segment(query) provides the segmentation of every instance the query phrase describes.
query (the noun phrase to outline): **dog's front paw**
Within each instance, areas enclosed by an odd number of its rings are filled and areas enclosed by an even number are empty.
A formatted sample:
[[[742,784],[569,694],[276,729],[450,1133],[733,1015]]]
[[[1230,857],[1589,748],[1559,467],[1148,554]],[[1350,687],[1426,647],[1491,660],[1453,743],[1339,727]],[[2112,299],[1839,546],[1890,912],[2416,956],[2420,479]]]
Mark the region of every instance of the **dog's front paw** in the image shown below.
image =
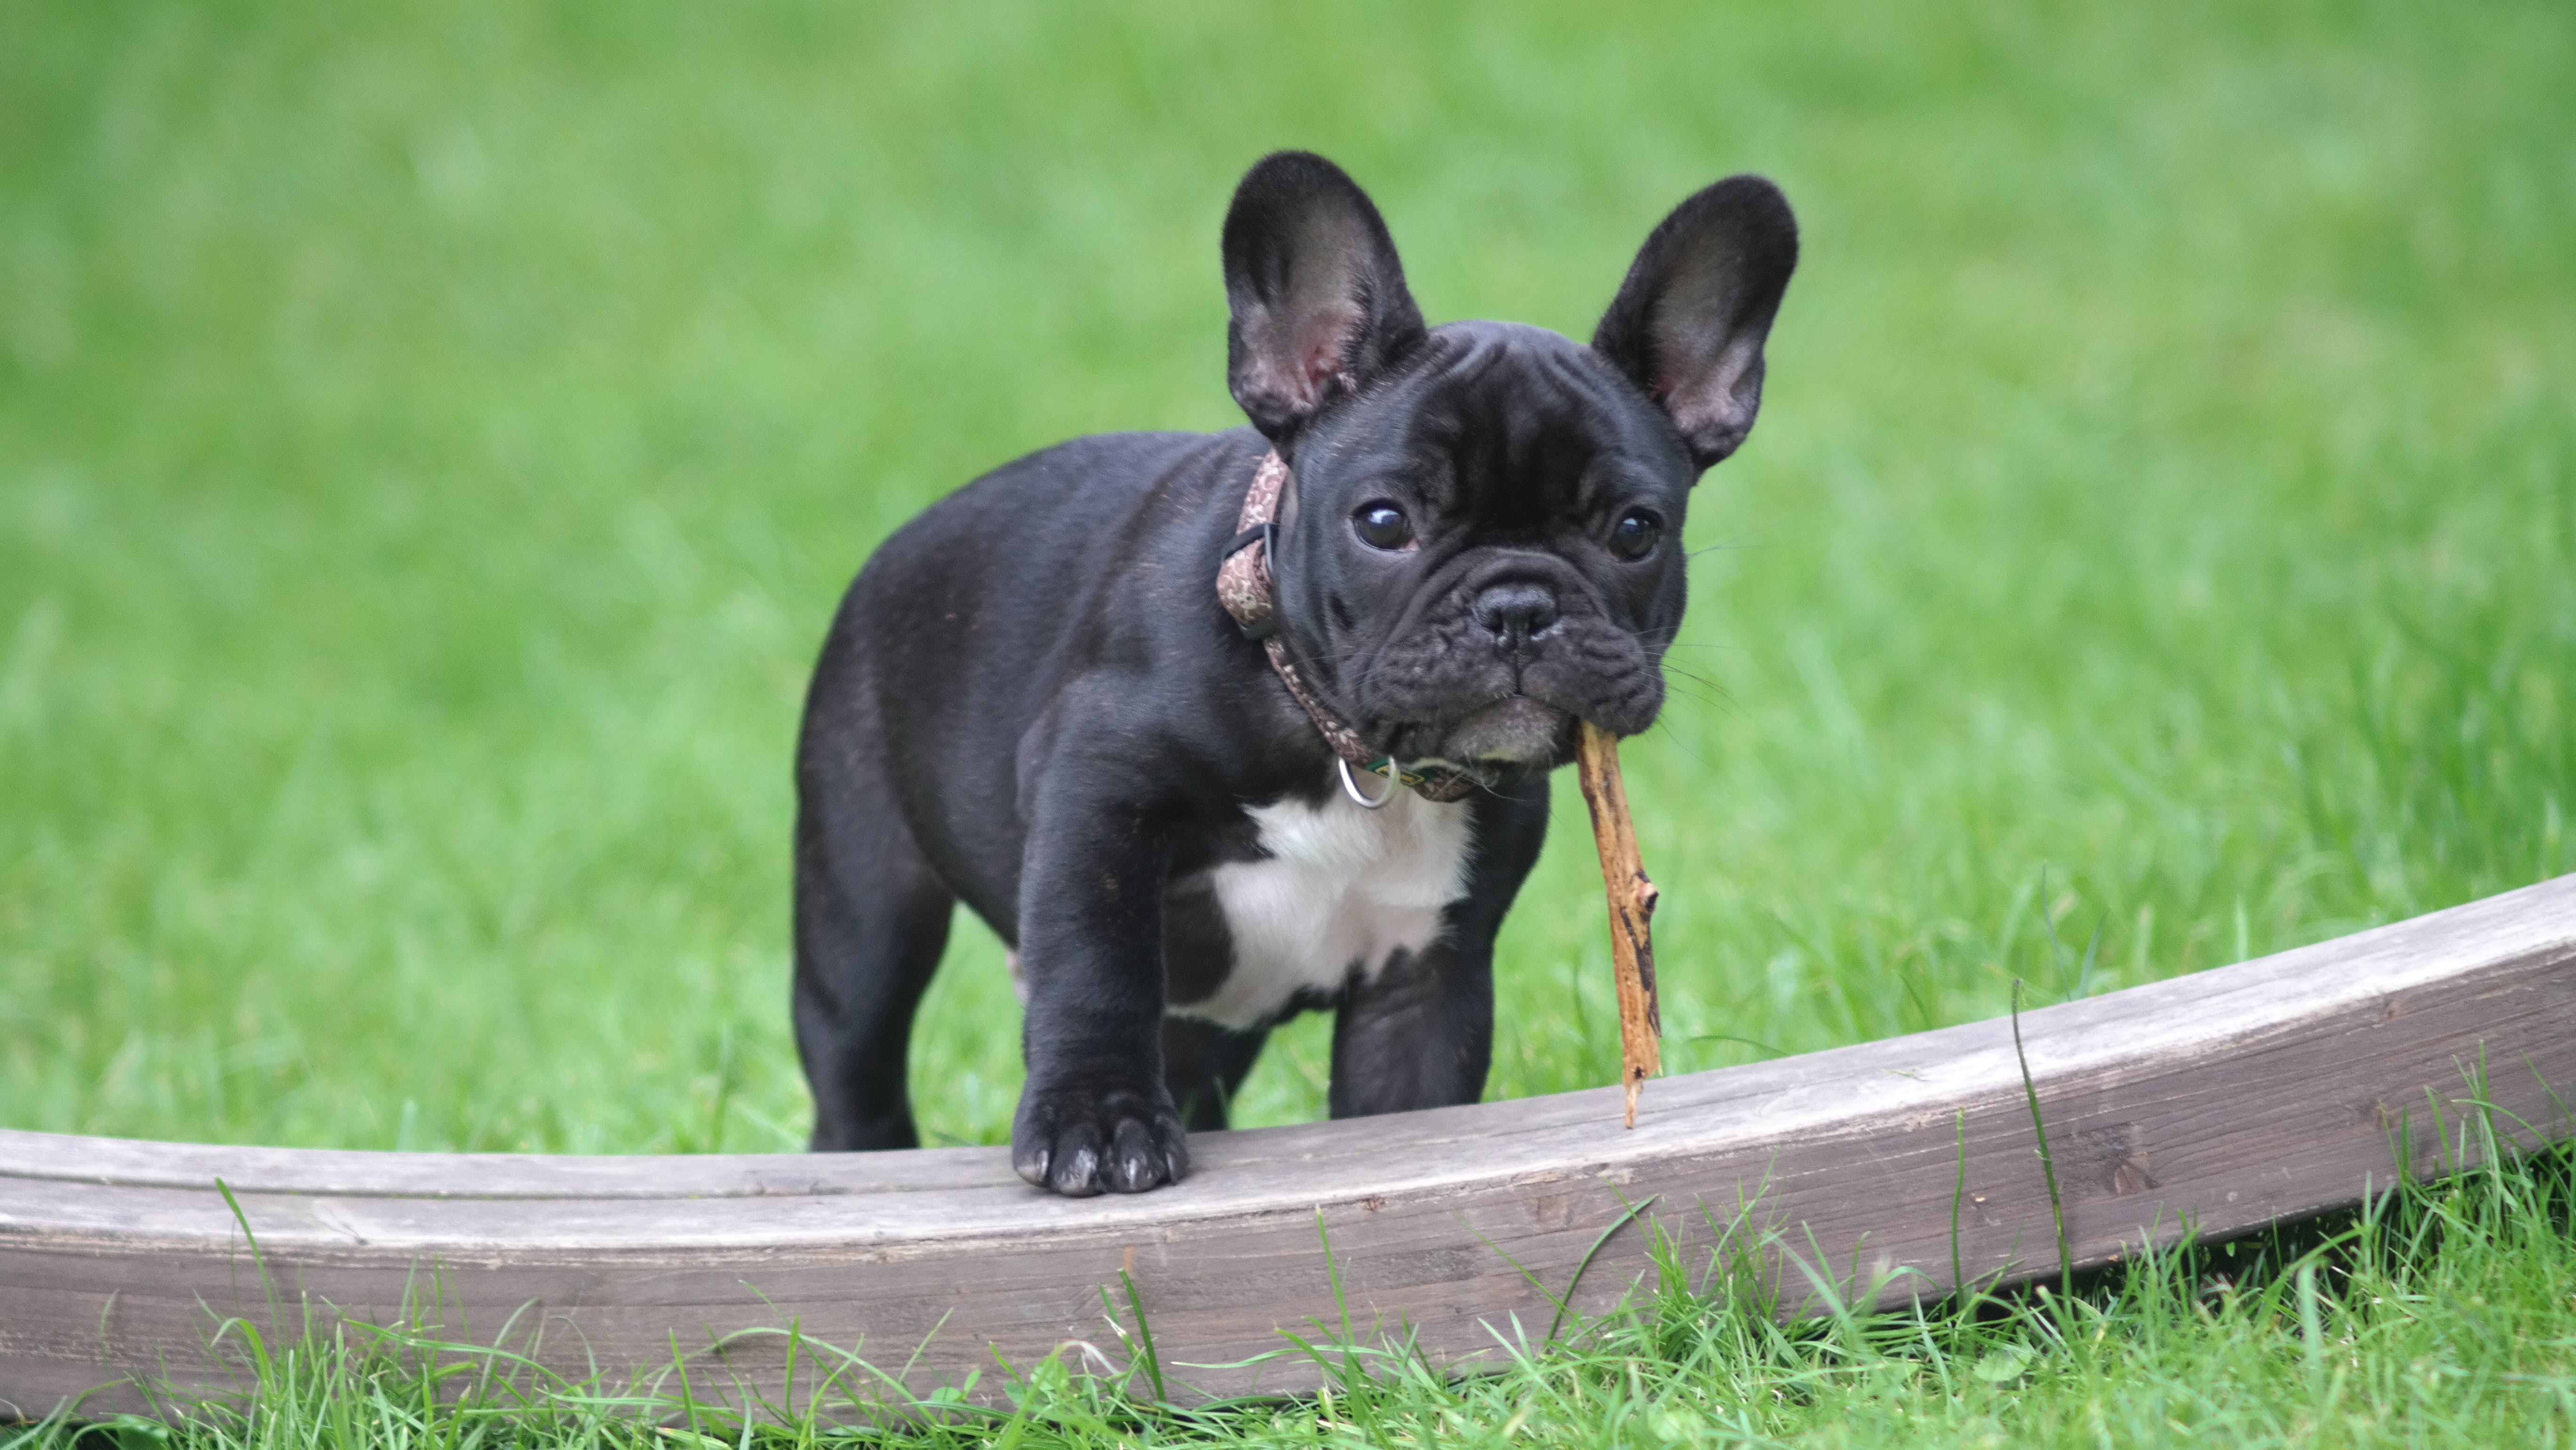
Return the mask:
[[[1185,1130],[1167,1091],[1158,1083],[1149,1088],[1127,1085],[1030,1087],[1025,1093],[1013,1128],[1013,1168],[1028,1182],[1068,1196],[1089,1196],[1104,1191],[1136,1193],[1181,1180],[1188,1168]]]

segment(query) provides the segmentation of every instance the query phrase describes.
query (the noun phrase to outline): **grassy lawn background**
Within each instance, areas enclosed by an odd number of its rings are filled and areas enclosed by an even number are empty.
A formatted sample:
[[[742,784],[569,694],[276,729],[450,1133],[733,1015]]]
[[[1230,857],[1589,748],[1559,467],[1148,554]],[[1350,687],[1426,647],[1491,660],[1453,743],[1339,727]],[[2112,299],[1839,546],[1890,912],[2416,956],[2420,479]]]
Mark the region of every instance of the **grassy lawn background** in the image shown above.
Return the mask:
[[[1233,178],[1267,147],[1322,148],[1375,189],[1431,316],[1499,315],[1585,334],[1645,229],[1691,187],[1738,168],[1780,179],[1807,229],[1760,431],[1696,496],[1694,606],[1665,723],[1628,753],[1662,913],[1671,1066],[1685,1070],[1995,1014],[2014,974],[2065,991],[2048,943],[2101,942],[2089,989],[2206,967],[2567,871],[2576,689],[2576,136],[2559,91],[2576,46],[2554,6],[2062,10],[1857,5],[1617,11],[984,7],[908,14],[821,7],[44,7],[16,12],[0,72],[0,1123],[61,1130],[299,1144],[608,1151],[791,1147],[808,1110],[785,1031],[788,764],[798,693],[838,589],[889,527],[988,465],[1086,430],[1229,427],[1214,233]],[[1617,1054],[1596,882],[1575,809],[1503,939],[1498,1097],[1609,1081]],[[918,1036],[922,1118],[940,1140],[997,1140],[1017,1094],[1016,1016],[989,937],[964,931]],[[1248,1093],[1254,1122],[1316,1116],[1326,1037],[1314,1018],[1275,1047]]]
[[[1780,179],[1807,232],[1756,441],[1697,492],[1693,613],[1664,725],[1629,752],[1649,861],[1661,878],[1672,1065],[1686,1070],[1996,1013],[2014,974],[2063,991],[2048,945],[2101,939],[2092,989],[2209,966],[2567,871],[2576,689],[2576,148],[2552,93],[2576,46],[2550,6],[2013,13],[1903,6],[1572,14],[1350,9],[708,13],[677,7],[81,8],[21,12],[0,78],[0,1021],[0,1121],[27,1127],[274,1143],[595,1151],[791,1146],[807,1111],[784,1025],[787,769],[798,692],[838,589],[887,529],[986,466],[1086,430],[1228,426],[1214,232],[1233,177],[1266,147],[1323,148],[1375,190],[1431,316],[1500,315],[1585,333],[1645,229],[1689,188],[1737,168]],[[1616,1051],[1596,882],[1573,809],[1505,937],[1497,1097],[1610,1080]],[[981,930],[960,933],[915,1056],[925,1126],[944,1140],[996,1140],[1016,1099],[1016,1012]],[[1317,1115],[1325,1039],[1317,1018],[1276,1047],[1248,1094],[1256,1122]]]
[[[2482,5],[1259,7],[19,6],[0,25],[0,1125],[217,1141],[567,1151],[794,1147],[808,1111],[785,1028],[788,766],[798,694],[835,597],[876,539],[932,498],[1025,449],[1089,430],[1228,427],[1215,231],[1233,179],[1272,146],[1323,149],[1375,192],[1432,318],[1493,314],[1585,334],[1647,227],[1690,189],[1734,169],[1778,178],[1806,226],[1760,430],[1696,495],[1693,610],[1664,724],[1626,753],[1661,912],[1669,1065],[1683,1071],[1999,1013],[2017,975],[2043,1000],[2223,963],[2576,869],[2576,119],[2576,31],[2558,4]],[[2237,1299],[2148,1283],[2090,1320],[2020,1321],[1939,1348],[1903,1325],[1845,1325],[1795,1348],[1676,1299],[1660,1326],[1524,1384],[1391,1401],[1403,1437],[1297,1411],[1244,1439],[1424,1444],[1442,1434],[1605,1444],[1799,1433],[1817,1443],[2497,1442],[2576,1437],[2576,1266],[2565,1161],[2421,1211],[2389,1260]],[[1618,1054],[1597,881],[1567,782],[1557,838],[1503,939],[1498,1097],[1609,1081]],[[961,931],[916,1042],[922,1121],[944,1141],[999,1140],[1018,1087],[1016,1014],[989,936]],[[1313,1018],[1275,1044],[1244,1104],[1253,1122],[1319,1115],[1325,1024]]]

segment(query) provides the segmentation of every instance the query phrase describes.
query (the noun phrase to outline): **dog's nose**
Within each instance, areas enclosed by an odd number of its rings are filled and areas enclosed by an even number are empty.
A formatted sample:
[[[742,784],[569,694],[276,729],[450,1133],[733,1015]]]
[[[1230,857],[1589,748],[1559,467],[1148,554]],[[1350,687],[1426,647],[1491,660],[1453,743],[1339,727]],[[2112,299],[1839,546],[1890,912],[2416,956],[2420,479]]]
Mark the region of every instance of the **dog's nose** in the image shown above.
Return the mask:
[[[1528,583],[1510,583],[1492,586],[1478,595],[1473,610],[1476,621],[1505,646],[1514,646],[1543,633],[1559,619],[1557,602],[1552,592],[1540,585]]]

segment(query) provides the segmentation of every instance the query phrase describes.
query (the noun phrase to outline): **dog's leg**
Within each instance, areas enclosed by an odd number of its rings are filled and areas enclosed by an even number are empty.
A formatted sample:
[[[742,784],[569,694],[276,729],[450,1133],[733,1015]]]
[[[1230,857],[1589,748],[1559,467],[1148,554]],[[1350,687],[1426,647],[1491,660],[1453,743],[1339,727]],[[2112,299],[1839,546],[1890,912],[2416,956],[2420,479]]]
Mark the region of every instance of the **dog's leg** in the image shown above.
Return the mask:
[[[1476,1102],[1481,1096],[1490,1064],[1493,1021],[1490,938],[1470,943],[1436,942],[1419,954],[1400,952],[1371,978],[1348,987],[1336,1015],[1328,1105],[1332,1118],[1342,1118]]]
[[[1258,1058],[1268,1035],[1266,1030],[1237,1031],[1212,1023],[1185,1018],[1165,1017],[1162,1034],[1166,1082],[1185,1126],[1192,1131],[1227,1128],[1231,1103]]]
[[[1171,854],[1170,830],[1124,798],[1126,760],[1108,754],[1124,745],[1114,735],[1099,756],[1084,745],[1064,747],[1029,810],[1031,825],[1020,889],[1019,942],[1029,993],[1023,1033],[1028,1075],[1013,1127],[1013,1166],[1025,1180],[1067,1195],[1142,1191],[1182,1179],[1188,1169],[1185,1132],[1164,1079],[1161,1026],[1164,1018],[1163,903]]]
[[[793,1016],[797,1043],[817,1108],[810,1146],[817,1151],[918,1147],[906,1082],[908,1038],[915,1011],[942,955],[953,911],[953,897],[918,853],[883,775],[865,764],[822,766],[809,759],[802,776],[795,855]]]
[[[1473,798],[1475,853],[1468,895],[1445,910],[1441,934],[1420,953],[1400,952],[1372,976],[1346,987],[1336,1015],[1328,1106],[1334,1119],[1479,1101],[1489,1069],[1493,1028],[1492,950],[1504,916],[1537,857],[1546,832],[1549,796],[1544,777],[1511,782]]]

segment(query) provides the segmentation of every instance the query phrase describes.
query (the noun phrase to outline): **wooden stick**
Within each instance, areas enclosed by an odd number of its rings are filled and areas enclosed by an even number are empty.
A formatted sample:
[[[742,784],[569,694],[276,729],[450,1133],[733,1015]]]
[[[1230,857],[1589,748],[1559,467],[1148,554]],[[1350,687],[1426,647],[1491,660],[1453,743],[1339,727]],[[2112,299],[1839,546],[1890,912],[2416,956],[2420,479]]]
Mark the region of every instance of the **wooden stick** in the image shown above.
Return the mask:
[[[1607,894],[1621,1028],[1626,1127],[1633,1128],[1643,1080],[1660,1071],[1660,1018],[1649,924],[1659,891],[1646,875],[1624,791],[1614,736],[1587,721],[1580,723],[1577,758],[1578,775],[1591,818]]]

